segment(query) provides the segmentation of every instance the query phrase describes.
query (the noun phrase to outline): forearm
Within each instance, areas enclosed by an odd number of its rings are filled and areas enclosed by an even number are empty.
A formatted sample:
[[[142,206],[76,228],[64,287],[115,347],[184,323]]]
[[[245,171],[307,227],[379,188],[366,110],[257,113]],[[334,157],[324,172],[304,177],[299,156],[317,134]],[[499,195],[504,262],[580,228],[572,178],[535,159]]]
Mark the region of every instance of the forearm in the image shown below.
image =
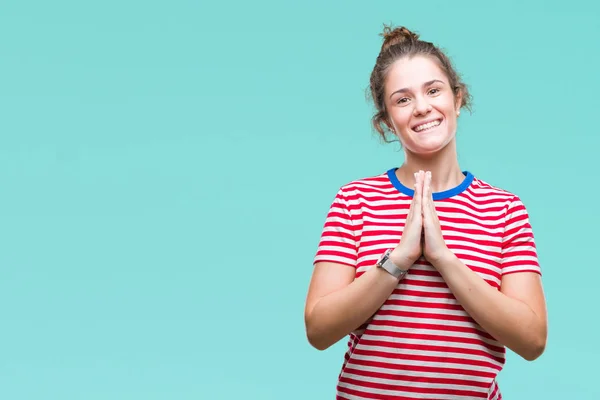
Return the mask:
[[[380,268],[373,267],[347,286],[323,297],[318,300],[313,308],[308,314],[306,320],[307,333],[309,342],[317,349],[323,350],[334,344],[367,321],[384,303],[398,284],[398,279]]]
[[[469,315],[487,332],[501,343],[527,360],[532,360],[538,357],[544,350],[546,339],[546,326],[541,316],[536,315],[532,308],[523,302],[509,297],[490,285],[482,278],[464,264],[453,254],[449,254],[446,258],[435,266],[440,273],[458,301]]]

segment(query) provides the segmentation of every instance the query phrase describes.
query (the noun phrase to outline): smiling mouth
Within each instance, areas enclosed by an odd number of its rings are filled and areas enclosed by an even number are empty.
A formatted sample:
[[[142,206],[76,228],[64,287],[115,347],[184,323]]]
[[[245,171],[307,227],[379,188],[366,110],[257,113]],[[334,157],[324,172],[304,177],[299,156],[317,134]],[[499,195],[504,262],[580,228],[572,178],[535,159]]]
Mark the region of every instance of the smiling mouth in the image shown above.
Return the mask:
[[[418,125],[413,128],[413,130],[417,132],[421,132],[432,129],[440,125],[442,121],[442,119],[439,119]]]

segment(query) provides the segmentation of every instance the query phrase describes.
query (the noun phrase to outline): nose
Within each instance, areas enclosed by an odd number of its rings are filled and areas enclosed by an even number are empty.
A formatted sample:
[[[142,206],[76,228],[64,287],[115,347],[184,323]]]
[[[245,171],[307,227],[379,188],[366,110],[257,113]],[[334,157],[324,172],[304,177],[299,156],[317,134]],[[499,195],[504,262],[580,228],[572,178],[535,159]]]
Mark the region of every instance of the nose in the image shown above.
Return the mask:
[[[430,112],[432,108],[431,104],[428,102],[426,98],[421,97],[417,97],[414,101],[414,115],[424,115]]]

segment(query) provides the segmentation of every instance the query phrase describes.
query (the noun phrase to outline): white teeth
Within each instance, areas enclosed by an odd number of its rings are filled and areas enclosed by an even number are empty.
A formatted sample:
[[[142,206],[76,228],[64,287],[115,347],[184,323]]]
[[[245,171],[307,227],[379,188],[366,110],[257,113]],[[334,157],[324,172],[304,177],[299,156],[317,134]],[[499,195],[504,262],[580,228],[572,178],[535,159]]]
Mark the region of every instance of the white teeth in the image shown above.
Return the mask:
[[[429,123],[417,126],[414,130],[418,132],[422,131],[426,129],[432,128],[439,125],[441,122],[440,120],[436,120],[436,121],[429,122]]]

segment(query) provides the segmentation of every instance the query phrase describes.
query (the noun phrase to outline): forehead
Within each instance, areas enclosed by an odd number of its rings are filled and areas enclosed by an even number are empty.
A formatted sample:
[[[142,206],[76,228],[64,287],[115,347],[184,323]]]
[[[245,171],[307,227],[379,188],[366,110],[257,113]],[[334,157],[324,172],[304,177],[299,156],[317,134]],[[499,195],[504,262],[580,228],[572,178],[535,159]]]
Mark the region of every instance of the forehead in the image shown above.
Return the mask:
[[[386,91],[389,93],[402,88],[415,89],[420,88],[423,83],[436,79],[448,83],[447,77],[437,63],[429,57],[421,56],[416,56],[409,58],[406,57],[398,60],[390,67],[386,81]]]

